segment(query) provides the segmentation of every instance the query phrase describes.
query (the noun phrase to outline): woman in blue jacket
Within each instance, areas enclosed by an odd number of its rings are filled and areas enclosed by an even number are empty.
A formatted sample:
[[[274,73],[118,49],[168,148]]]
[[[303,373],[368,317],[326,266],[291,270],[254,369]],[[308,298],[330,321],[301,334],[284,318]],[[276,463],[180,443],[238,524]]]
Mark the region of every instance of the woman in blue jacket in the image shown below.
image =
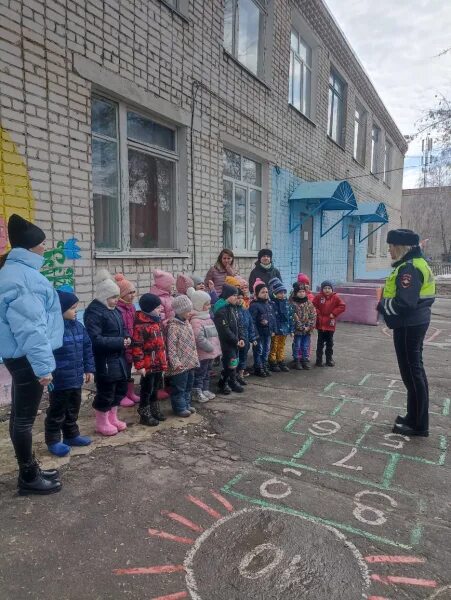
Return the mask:
[[[50,283],[39,271],[44,262],[45,234],[40,228],[13,213],[8,222],[8,233],[11,250],[0,262],[0,353],[12,379],[12,399],[10,421],[10,434],[19,467],[18,489],[20,494],[48,494],[61,490],[58,471],[41,471],[32,451],[32,429],[41,399],[44,387],[52,383],[52,373],[55,368],[53,351],[61,346],[64,328],[58,296]]]

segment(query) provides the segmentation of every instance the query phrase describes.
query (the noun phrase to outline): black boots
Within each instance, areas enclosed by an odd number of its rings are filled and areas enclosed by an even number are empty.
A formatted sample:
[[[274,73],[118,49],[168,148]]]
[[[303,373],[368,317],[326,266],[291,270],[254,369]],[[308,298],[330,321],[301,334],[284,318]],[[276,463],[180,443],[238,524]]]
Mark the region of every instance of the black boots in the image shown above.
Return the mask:
[[[149,405],[141,407],[138,408],[138,414],[140,415],[140,419],[139,424],[147,426],[159,426],[159,420],[152,415],[151,409]]]
[[[294,370],[302,370],[302,364],[300,360],[298,359],[296,359],[294,368],[296,369]]]
[[[238,372],[237,371],[236,380],[241,386],[246,386],[247,384],[247,382],[242,375]]]
[[[275,362],[270,362],[268,366],[270,371],[275,372],[280,372],[281,370],[279,364]]]
[[[222,371],[220,379],[218,381],[218,389],[221,394],[226,395],[230,395],[232,390],[231,389],[228,383],[229,377],[229,373],[225,371]]]
[[[289,372],[290,370],[290,368],[285,364],[286,363],[282,361],[278,363],[279,369],[282,372]]]
[[[19,465],[18,492],[21,495],[46,495],[58,492],[62,489],[62,485],[58,478],[57,480],[58,471],[54,470],[45,471],[41,471],[37,460],[33,457],[30,463]],[[47,476],[44,475],[45,472]]]
[[[330,358],[326,358],[326,366],[333,367],[335,366],[335,363],[331,356]]]
[[[269,367],[269,363],[267,362],[262,365],[262,369],[263,369],[266,375],[266,377],[270,377],[271,376],[271,372]]]
[[[310,360],[303,360],[305,361],[301,361],[302,367],[305,370],[310,370],[311,368],[309,361]]]
[[[322,360],[322,356],[320,357],[317,356],[315,364],[318,367],[323,367],[324,365]]]
[[[241,393],[245,390],[244,389],[237,380],[235,371],[234,371],[230,374],[229,378],[229,382],[230,388],[233,392],[237,393]]]
[[[161,412],[160,401],[156,400],[150,403],[150,411],[153,418],[158,420],[159,421],[164,421],[166,420],[166,416]]]
[[[266,378],[267,376],[266,371],[262,368],[264,367],[254,367],[254,375],[258,377]]]

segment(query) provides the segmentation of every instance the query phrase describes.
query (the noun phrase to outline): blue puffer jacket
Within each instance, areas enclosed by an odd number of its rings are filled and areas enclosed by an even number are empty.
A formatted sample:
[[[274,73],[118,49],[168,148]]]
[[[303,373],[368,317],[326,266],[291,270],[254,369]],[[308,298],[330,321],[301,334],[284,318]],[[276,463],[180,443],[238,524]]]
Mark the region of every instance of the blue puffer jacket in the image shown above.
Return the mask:
[[[274,310],[275,322],[276,320],[275,331],[275,335],[290,335],[294,330],[294,321],[293,308],[287,298],[279,299],[274,297],[272,300]]]
[[[249,310],[241,306],[237,307],[238,312],[238,316],[240,321],[243,333],[243,338],[246,344],[249,344],[253,342],[257,339],[257,335],[255,331],[253,320],[251,314]]]
[[[30,363],[34,373],[39,378],[52,373],[55,368],[54,350],[61,347],[64,327],[58,295],[50,283],[39,271],[44,261],[42,256],[22,248],[14,248],[10,252],[4,266],[0,271],[0,354],[4,359],[26,357]]]
[[[275,332],[276,324],[273,306],[269,300],[261,300],[257,299],[257,300],[252,301],[249,308],[254,324],[258,336],[270,336]]]
[[[93,300],[86,309],[84,313],[84,323],[92,342],[96,368],[96,378],[106,380],[112,382],[127,379],[127,369],[124,344],[124,339],[131,334],[125,331],[121,313],[116,309],[108,309],[104,304],[97,300]]]
[[[70,320],[64,319],[64,327],[63,346],[54,352],[56,363],[56,369],[53,375],[53,384],[55,390],[73,389],[80,388],[83,383],[83,377],[85,373],[95,373],[94,359],[91,342],[88,334],[82,323],[76,320]]]

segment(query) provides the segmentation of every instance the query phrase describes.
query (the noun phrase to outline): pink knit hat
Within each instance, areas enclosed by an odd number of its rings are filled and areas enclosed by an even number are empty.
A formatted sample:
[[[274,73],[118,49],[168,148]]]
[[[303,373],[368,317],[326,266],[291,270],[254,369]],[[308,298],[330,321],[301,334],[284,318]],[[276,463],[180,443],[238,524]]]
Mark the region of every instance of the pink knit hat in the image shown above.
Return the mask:
[[[310,284],[310,280],[308,276],[307,275],[303,273],[299,273],[297,277],[297,279],[298,283],[305,284]]]
[[[136,291],[135,285],[133,283],[126,279],[123,273],[117,273],[113,276],[120,290],[120,297],[122,298],[126,295],[133,291]]]
[[[183,274],[179,274],[177,275],[176,284],[177,293],[186,295],[188,288],[192,288],[194,287],[194,283],[192,279],[187,275]]]
[[[172,274],[158,269],[155,269],[153,272],[155,286],[161,289],[170,293],[172,287],[175,283],[175,280]]]

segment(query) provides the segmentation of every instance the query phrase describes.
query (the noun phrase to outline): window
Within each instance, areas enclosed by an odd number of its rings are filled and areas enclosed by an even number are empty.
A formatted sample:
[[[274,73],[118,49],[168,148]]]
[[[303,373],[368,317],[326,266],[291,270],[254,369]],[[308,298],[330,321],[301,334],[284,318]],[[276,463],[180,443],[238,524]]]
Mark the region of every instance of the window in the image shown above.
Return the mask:
[[[354,145],[353,158],[363,166],[365,165],[366,145],[366,131],[367,113],[360,103],[356,101],[354,125]]]
[[[393,146],[387,139],[385,143],[384,154],[384,167],[383,180],[386,185],[390,187],[391,183],[392,166]]]
[[[122,250],[159,248],[168,249],[174,246],[174,226],[177,154],[175,130],[131,109],[121,103],[117,103],[105,98],[92,97],[92,165],[95,238],[96,248]]]
[[[261,3],[254,0],[225,0],[224,23],[224,47],[231,54],[241,63],[254,74],[261,75],[263,70],[263,32],[265,12]]]
[[[290,66],[289,79],[289,103],[291,104],[306,116],[310,118],[311,108],[311,92],[312,70],[312,49],[300,36],[295,29],[292,29],[291,34]]]
[[[224,204],[223,227],[223,246],[237,250],[256,251],[260,248],[261,217],[262,179],[262,164],[232,151],[224,149],[223,159],[224,163]]]
[[[387,237],[388,229],[388,223],[386,223],[381,227],[380,232],[380,256],[382,257],[386,257],[388,253],[388,245],[386,241]]]
[[[374,232],[375,228],[376,230],[377,224],[372,223],[368,223],[368,231],[367,233],[369,237],[367,239],[367,255],[369,256],[373,256],[376,254],[377,240],[377,230],[375,234]]]
[[[330,138],[340,145],[344,147],[344,117],[345,97],[346,85],[336,72],[332,69],[330,73],[329,86],[328,128],[328,134]]]
[[[373,125],[372,130],[371,155],[371,173],[376,174],[379,172],[380,160],[381,129],[375,125]]]

